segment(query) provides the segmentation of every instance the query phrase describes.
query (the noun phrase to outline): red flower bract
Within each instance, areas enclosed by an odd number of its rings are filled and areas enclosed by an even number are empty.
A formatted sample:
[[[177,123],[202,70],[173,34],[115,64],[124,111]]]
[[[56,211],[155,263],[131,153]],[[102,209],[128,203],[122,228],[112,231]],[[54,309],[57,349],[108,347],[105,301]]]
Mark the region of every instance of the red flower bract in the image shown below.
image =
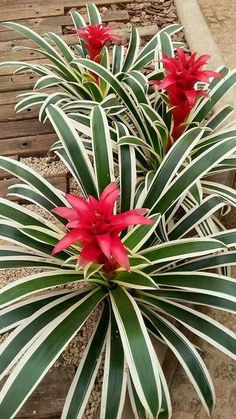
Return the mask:
[[[169,103],[172,108],[172,112],[174,124],[172,135],[174,141],[181,135],[184,130],[184,124],[191,110],[200,96],[207,96],[207,92],[202,90],[196,90],[194,85],[198,82],[209,83],[209,77],[215,77],[219,78],[222,76],[218,73],[213,71],[203,70],[202,67],[207,64],[210,57],[209,55],[202,55],[198,58],[196,57],[196,53],[190,55],[185,53],[180,47],[176,52],[176,57],[172,58],[164,54],[162,60],[166,76],[162,81],[151,81],[150,84],[154,84],[160,89],[165,89],[168,95]]]
[[[108,41],[113,40],[120,41],[120,37],[110,34],[111,27],[103,27],[102,24],[97,23],[97,24],[88,25],[80,28],[76,30],[76,35],[85,40],[84,45],[87,50],[91,60],[95,61],[99,63],[101,58],[100,53],[101,55],[102,48],[106,45]]]
[[[147,212],[144,208],[131,210],[118,214],[113,214],[115,204],[120,192],[115,182],[111,182],[104,190],[99,200],[90,195],[87,201],[80,197],[67,193],[67,200],[72,208],[64,207],[56,208],[51,211],[68,220],[67,228],[71,229],[57,244],[52,253],[55,254],[63,250],[73,244],[79,242],[82,248],[78,261],[82,267],[91,262],[103,264],[106,271],[122,266],[128,271],[130,268],[127,252],[119,236],[119,234],[129,226],[139,224],[153,224],[153,222],[144,216]]]

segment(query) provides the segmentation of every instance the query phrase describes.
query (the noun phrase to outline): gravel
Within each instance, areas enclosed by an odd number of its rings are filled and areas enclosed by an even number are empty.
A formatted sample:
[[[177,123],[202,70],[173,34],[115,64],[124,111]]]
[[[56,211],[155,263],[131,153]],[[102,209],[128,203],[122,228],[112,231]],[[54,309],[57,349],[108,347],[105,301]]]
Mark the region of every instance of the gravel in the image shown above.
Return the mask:
[[[129,14],[129,22],[110,22],[109,25],[114,29],[128,29],[132,26],[146,26],[157,25],[159,29],[161,29],[168,25],[175,23],[179,23],[178,17],[174,3],[174,0],[154,0],[147,2],[143,2],[143,0],[137,0],[129,4],[124,5],[124,4],[115,5],[115,4],[108,7],[99,7],[100,12],[103,13],[109,11],[117,11],[126,9]],[[184,41],[184,35],[182,31],[181,33],[174,35],[173,40]],[[64,34],[72,33],[74,30],[73,25],[64,27]],[[81,8],[80,11],[82,14],[86,14],[86,8]],[[124,44],[128,44],[128,40],[124,40]]]

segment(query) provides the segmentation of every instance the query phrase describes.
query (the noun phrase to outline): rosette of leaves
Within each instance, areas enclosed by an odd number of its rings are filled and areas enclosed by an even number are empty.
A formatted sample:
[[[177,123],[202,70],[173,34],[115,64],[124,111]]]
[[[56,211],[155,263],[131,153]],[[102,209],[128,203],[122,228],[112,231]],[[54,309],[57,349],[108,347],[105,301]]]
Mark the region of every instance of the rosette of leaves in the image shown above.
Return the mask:
[[[63,38],[54,33],[47,33],[42,37],[32,30],[18,23],[6,22],[3,26],[17,31],[35,45],[35,47],[17,46],[13,48],[13,52],[25,50],[31,50],[41,54],[48,60],[50,64],[32,64],[27,62],[13,61],[0,63],[0,67],[16,65],[17,69],[13,75],[28,72],[33,72],[39,77],[34,86],[33,91],[22,94],[18,96],[20,100],[16,107],[16,111],[18,112],[33,106],[42,104],[39,114],[39,118],[43,123],[47,117],[45,110],[49,104],[57,104],[61,106],[76,102],[76,107],[86,112],[99,102],[110,115],[117,115],[123,110],[125,105],[109,83],[101,77],[98,82],[84,66],[76,62],[77,58],[89,59],[88,52],[84,46],[84,41],[74,34],[70,36],[71,45],[67,45]],[[183,28],[177,23],[166,27],[158,33],[140,50],[140,37],[137,28],[132,28],[130,41],[127,49],[122,45],[115,45],[109,54],[107,46],[103,48],[101,61],[99,65],[113,75],[128,91],[134,87],[139,90],[146,81],[144,76],[142,77],[141,70],[154,61],[156,48],[162,48],[161,39],[164,33],[169,38]],[[90,2],[87,6],[88,25],[102,24],[102,20],[97,7]],[[76,11],[72,11],[71,15],[75,30],[87,26],[84,17]],[[184,44],[175,41],[172,46],[176,48]],[[47,89],[53,89],[53,93]]]
[[[200,155],[196,165],[186,158],[184,167],[176,177],[178,156],[188,155],[188,149],[201,133],[200,128],[192,128],[177,141],[153,178],[147,183],[144,203],[154,224],[137,226],[127,231],[122,237],[122,241],[127,250],[131,268],[130,273],[120,267],[110,278],[103,273],[102,266],[91,264],[84,268],[77,266],[76,261],[80,251],[79,245],[73,245],[55,256],[51,256],[52,250],[65,233],[65,226],[62,219],[54,213],[56,223],[49,222],[46,218],[5,199],[0,199],[0,237],[16,245],[0,248],[0,269],[23,267],[41,268],[42,272],[18,280],[2,288],[0,294],[0,332],[11,332],[0,348],[0,378],[10,374],[1,390],[0,417],[6,419],[14,417],[34,389],[95,309],[99,311],[97,324],[83,355],[67,396],[62,414],[63,418],[81,418],[93,386],[102,357],[104,352],[104,371],[100,418],[121,418],[126,391],[128,391],[135,417],[171,418],[171,404],[167,384],[150,337],[169,346],[180,362],[208,412],[212,411],[214,404],[214,389],[207,369],[197,349],[179,328],[178,324],[209,342],[229,356],[235,357],[235,339],[232,332],[199,310],[199,305],[234,312],[235,308],[235,282],[232,278],[213,273],[209,269],[236,264],[236,229],[224,231],[205,238],[198,235],[198,226],[204,224],[204,220],[191,210],[172,230],[172,238],[166,241],[164,224],[160,222],[164,214],[171,214],[173,207],[202,175],[211,169],[235,149],[236,139],[230,139],[210,148],[206,168],[206,156]],[[50,105],[47,111],[64,147],[57,152],[65,163],[80,187],[85,199],[88,194],[98,197],[103,189],[116,178],[121,190],[119,212],[138,207],[139,193],[136,187],[137,171],[134,162],[134,145],[121,144],[114,162],[109,126],[104,110],[97,105],[93,110],[90,125],[92,135],[91,144],[94,160],[92,165],[83,141],[71,124],[69,118],[58,107]],[[0,157],[0,167],[16,176],[23,182],[9,187],[9,194],[38,205],[51,214],[53,208],[67,205],[65,195],[37,173],[21,163],[6,157]]]

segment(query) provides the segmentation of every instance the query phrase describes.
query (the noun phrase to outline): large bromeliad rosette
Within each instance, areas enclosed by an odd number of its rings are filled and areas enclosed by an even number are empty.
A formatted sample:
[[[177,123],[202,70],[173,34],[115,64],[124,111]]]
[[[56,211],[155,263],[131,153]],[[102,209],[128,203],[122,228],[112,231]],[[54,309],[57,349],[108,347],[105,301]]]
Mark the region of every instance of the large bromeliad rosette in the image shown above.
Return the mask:
[[[126,391],[128,391],[135,417],[171,418],[171,404],[167,384],[150,336],[158,343],[162,342],[171,348],[185,370],[207,411],[211,412],[214,405],[214,388],[207,369],[197,349],[179,328],[179,324],[207,341],[231,357],[235,356],[235,341],[233,333],[207,315],[198,310],[199,305],[235,312],[235,282],[223,270],[236,261],[236,230],[220,231],[216,227],[214,234],[204,238],[204,231],[214,222],[219,227],[218,218],[211,218],[211,203],[224,210],[229,206],[216,195],[204,199],[200,205],[191,207],[194,188],[205,173],[213,168],[236,148],[236,138],[208,149],[209,161],[201,153],[194,165],[189,157],[189,150],[202,134],[201,128],[193,127],[177,140],[155,173],[147,178],[144,189],[140,195],[139,172],[135,160],[135,147],[122,142],[114,152],[114,135],[102,106],[94,106],[89,126],[90,149],[71,124],[71,120],[56,106],[48,106],[47,112],[60,140],[55,148],[57,155],[63,160],[82,191],[81,196],[63,193],[34,171],[21,163],[6,157],[0,157],[0,166],[24,182],[9,187],[9,194],[37,205],[54,217],[55,223],[7,199],[0,199],[0,237],[16,245],[0,247],[0,269],[23,267],[41,268],[42,272],[18,280],[2,288],[0,294],[0,333],[9,332],[0,349],[0,377],[8,376],[1,392],[0,417],[6,419],[14,417],[40,381],[94,311],[98,310],[98,321],[81,360],[65,402],[62,418],[82,418],[103,356],[104,364],[100,418],[121,418]],[[175,219],[171,215],[185,202],[186,213]],[[93,165],[89,157],[92,152]],[[213,267],[219,271],[210,272]]]

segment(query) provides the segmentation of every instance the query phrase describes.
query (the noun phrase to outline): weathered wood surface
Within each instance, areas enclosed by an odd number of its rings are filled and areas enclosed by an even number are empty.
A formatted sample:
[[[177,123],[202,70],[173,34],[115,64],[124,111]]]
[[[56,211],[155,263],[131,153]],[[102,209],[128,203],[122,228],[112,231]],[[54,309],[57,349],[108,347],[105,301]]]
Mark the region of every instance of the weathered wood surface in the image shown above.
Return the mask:
[[[75,372],[75,367],[71,366],[63,366],[51,370],[43,379],[41,383],[37,387],[26,403],[23,406],[20,411],[15,417],[21,419],[60,419],[66,395],[68,391],[74,376]]]
[[[65,9],[57,4],[57,6],[54,2],[54,6],[49,3],[49,6],[45,5],[28,7],[30,6],[28,4],[24,5],[21,5],[21,4],[9,7],[1,7],[0,10],[0,22],[10,21],[11,20],[13,21],[24,18],[42,17],[51,16],[62,15]]]
[[[4,94],[0,94],[0,122],[1,120],[1,113],[3,108],[1,108],[1,106],[5,106],[7,104],[15,104],[18,102],[17,95],[19,95],[27,92],[25,91],[27,90],[20,90],[22,91],[12,92],[5,92]]]
[[[7,50],[5,49],[10,49],[15,46],[20,44],[18,43],[21,38],[22,40],[26,37],[24,35],[12,30],[5,30],[0,32],[0,40],[1,38],[0,47],[0,51]],[[51,32],[55,33],[60,34],[62,33],[62,29],[59,23],[56,25],[52,25],[54,24],[37,27],[31,26],[28,23],[27,27],[31,27],[34,31],[40,35],[44,35],[47,32]]]
[[[6,104],[8,105],[4,105],[3,109],[1,111],[1,122],[13,121],[18,120],[23,120],[35,118],[38,118],[39,108],[39,106],[35,106],[21,112],[16,113],[15,109],[13,104]]]
[[[59,189],[64,192],[67,192],[68,187],[67,176],[66,174],[61,174],[60,176],[58,175],[54,175],[46,176],[45,178],[55,187]],[[4,198],[6,198],[7,197],[8,189],[11,185],[22,183],[19,179],[15,178],[10,178],[8,179],[0,180],[0,196]],[[16,197],[12,197],[8,196],[8,199],[14,201],[18,201],[20,200]]]
[[[57,137],[55,133],[47,134],[43,134],[37,133],[37,135],[24,136],[22,137],[16,136],[13,138],[7,138],[0,141],[0,154],[6,156],[10,156],[15,153],[21,157],[32,156],[39,156],[47,153],[50,148],[56,141]]]
[[[36,118],[29,121],[27,120],[15,120],[14,123],[11,121],[4,122],[0,122],[0,140],[4,139],[9,138],[23,137],[31,135],[37,135],[39,132],[43,134],[54,133],[53,129],[51,125],[48,121],[44,124],[40,123]]]
[[[2,8],[7,5],[12,7],[17,5],[18,6],[27,4],[32,7],[35,5],[33,1],[25,0],[1,0],[0,4]],[[132,0],[93,0],[93,3],[99,6],[107,6],[115,4],[127,4],[132,2]],[[72,7],[75,8],[80,8],[85,6],[88,2],[88,0],[63,0],[63,6],[66,8]],[[41,4],[43,5],[48,3],[48,0],[37,0],[37,4]],[[59,4],[60,3],[56,0],[52,0],[49,4],[50,6]]]
[[[7,76],[1,76],[0,81],[0,93],[22,90],[23,89],[28,90],[33,89],[34,85],[38,78],[39,77],[35,74],[30,72],[31,73],[12,75],[14,76],[5,75]]]
[[[71,26],[72,24],[71,15],[62,15],[56,16],[40,17],[28,19],[18,19],[17,23],[31,27],[36,31],[40,31],[45,32],[43,27],[48,26]],[[115,11],[109,10],[101,14],[103,23],[106,23],[114,21],[118,22],[121,21],[129,21],[129,13],[125,10],[119,10]],[[6,32],[6,28],[4,26],[0,26],[0,32]],[[82,14],[85,20],[87,21],[87,14]],[[17,39],[23,38],[23,36],[19,34],[17,37]],[[16,36],[14,36],[9,39],[16,39]]]
[[[14,72],[15,72],[18,67],[19,69],[19,65],[9,65],[0,68],[0,76],[4,76],[9,75],[7,76],[12,76]],[[51,61],[45,58],[40,58],[40,63],[42,65],[49,64],[50,62]],[[37,59],[32,59],[34,60],[30,60],[30,64],[32,65],[37,64],[39,63],[39,60]],[[8,61],[12,61],[12,59]],[[26,73],[22,73],[20,74],[24,74]],[[1,82],[1,77],[0,80]],[[13,56],[14,58],[14,55]]]

